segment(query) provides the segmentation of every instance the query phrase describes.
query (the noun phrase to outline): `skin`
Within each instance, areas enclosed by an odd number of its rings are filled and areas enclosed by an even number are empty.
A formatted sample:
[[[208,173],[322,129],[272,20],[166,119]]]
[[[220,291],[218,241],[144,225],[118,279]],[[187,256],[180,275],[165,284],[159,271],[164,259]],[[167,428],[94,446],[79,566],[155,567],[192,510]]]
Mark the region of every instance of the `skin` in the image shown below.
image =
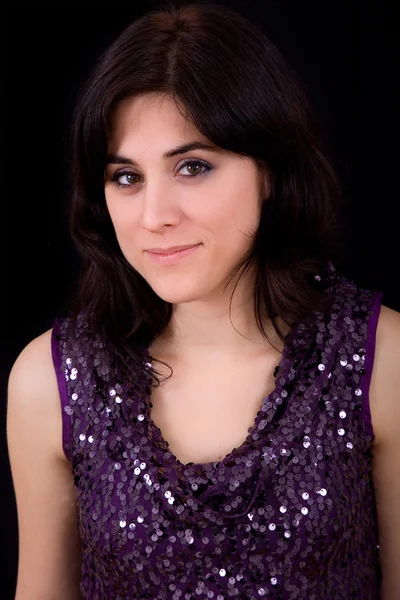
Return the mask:
[[[234,269],[249,250],[259,221],[261,201],[270,194],[268,175],[262,172],[254,160],[216,148],[212,150],[196,150],[166,159],[162,153],[193,140],[210,144],[182,115],[173,101],[166,97],[157,95],[126,99],[114,113],[112,136],[109,143],[109,154],[122,156],[137,163],[108,164],[105,183],[106,202],[122,252],[133,267],[141,274],[160,297],[173,304],[173,318],[163,342],[173,345],[178,353],[190,353],[198,359],[201,354],[237,353],[244,350],[254,353],[270,348],[256,326],[251,301],[251,275],[243,277],[235,292],[232,308],[233,327],[229,319],[228,308],[232,285],[223,290]],[[145,249],[198,243],[202,244],[195,253],[175,265],[168,266],[153,264]],[[183,166],[189,160],[202,161],[212,168],[209,172],[199,163]],[[113,178],[122,172],[117,182],[127,185],[122,189]]]
[[[174,370],[174,376],[152,392],[152,418],[168,441],[170,449],[181,462],[212,462],[221,458],[242,442],[258,411],[262,398],[274,389],[273,372],[281,357],[282,343],[267,323],[266,327],[274,346],[263,338],[256,324],[252,302],[252,272],[242,277],[233,296],[232,323],[229,317],[229,302],[233,283],[225,287],[234,270],[249,250],[259,221],[262,200],[269,197],[270,190],[267,176],[252,159],[219,149],[193,150],[183,155],[164,158],[164,153],[178,146],[194,141],[210,144],[185,118],[169,98],[161,96],[144,96],[125,100],[115,111],[105,181],[106,202],[121,250],[128,261],[146,280],[160,297],[173,304],[173,316],[166,332],[151,343],[150,352],[152,356],[167,362]],[[145,249],[175,246],[184,244],[201,244],[195,253],[176,264],[169,266],[154,264]],[[211,169],[207,171],[198,161],[203,161]],[[193,165],[184,165],[190,159]],[[241,369],[236,367],[240,359]]]

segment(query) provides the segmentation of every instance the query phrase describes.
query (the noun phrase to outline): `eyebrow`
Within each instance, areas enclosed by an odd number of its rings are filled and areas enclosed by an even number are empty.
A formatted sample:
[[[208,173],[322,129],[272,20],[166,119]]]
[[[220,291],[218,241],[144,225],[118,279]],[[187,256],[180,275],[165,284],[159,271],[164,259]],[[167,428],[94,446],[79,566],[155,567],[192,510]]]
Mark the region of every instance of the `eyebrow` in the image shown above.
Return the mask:
[[[213,145],[195,141],[174,148],[168,151],[163,154],[163,158],[166,159],[189,152],[195,150],[206,150],[217,151],[217,147]],[[136,162],[129,158],[122,156],[118,154],[108,154],[106,164],[130,164],[135,166],[139,166]]]

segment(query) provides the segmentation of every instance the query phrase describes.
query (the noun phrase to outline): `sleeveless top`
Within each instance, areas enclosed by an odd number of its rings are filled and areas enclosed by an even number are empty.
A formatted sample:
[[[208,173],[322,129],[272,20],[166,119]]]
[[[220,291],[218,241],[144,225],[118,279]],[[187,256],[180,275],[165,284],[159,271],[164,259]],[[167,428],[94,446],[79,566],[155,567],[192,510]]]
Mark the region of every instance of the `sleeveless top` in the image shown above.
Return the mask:
[[[135,382],[122,381],[113,362],[104,359],[103,343],[92,339],[84,318],[80,318],[77,338],[73,342],[65,335],[69,316],[59,316],[53,321],[52,350],[62,405],[62,436],[64,452],[72,468],[78,511],[78,526],[82,545],[81,584],[82,600],[226,600],[230,599],[379,600],[381,580],[377,518],[371,470],[374,437],[368,395],[374,356],[377,324],[383,293],[362,288],[339,273],[331,262],[314,277],[328,294],[335,294],[329,315],[316,311],[295,325],[289,334],[275,376],[276,387],[270,395],[260,399],[260,408],[244,442],[217,463],[183,465],[172,453],[151,417],[150,357],[144,348],[143,379]]]

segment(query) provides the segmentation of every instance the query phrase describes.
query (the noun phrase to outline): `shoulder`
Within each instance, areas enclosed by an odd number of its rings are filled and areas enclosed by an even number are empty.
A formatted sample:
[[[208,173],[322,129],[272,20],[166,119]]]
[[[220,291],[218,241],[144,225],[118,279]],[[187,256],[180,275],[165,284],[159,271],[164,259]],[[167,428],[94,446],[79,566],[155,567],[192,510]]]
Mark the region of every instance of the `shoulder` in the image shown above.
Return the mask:
[[[36,382],[40,381],[43,375],[47,373],[52,365],[51,345],[51,341],[53,329],[51,328],[29,342],[21,351],[17,357],[12,367],[10,374],[10,382],[18,382],[22,384],[27,381],[26,376],[29,376],[29,379],[34,378]]]
[[[399,434],[400,424],[400,313],[382,305],[376,332],[376,346],[370,390],[370,400],[372,423],[375,434],[372,468],[372,476],[377,512],[380,552],[380,562],[382,569],[382,600],[397,598],[400,587],[400,576],[398,566],[398,558],[400,554],[400,511],[398,510],[400,493],[400,438]]]
[[[51,344],[53,329],[49,329],[29,342],[18,355],[9,374],[7,394],[7,421],[13,420],[17,423],[30,422],[32,428],[40,428],[59,456],[63,456],[61,445],[61,418],[60,401],[57,378],[54,367]]]
[[[22,350],[17,357],[12,367],[10,374],[9,383],[15,383],[29,387],[28,380],[32,385],[33,381],[37,384],[43,380],[43,375],[48,374],[52,364],[51,345],[52,329],[49,329],[28,343]]]
[[[382,304],[377,324],[375,353],[369,394],[372,422],[375,435],[375,444],[383,443],[394,435],[400,439],[398,435],[400,424],[400,313]]]

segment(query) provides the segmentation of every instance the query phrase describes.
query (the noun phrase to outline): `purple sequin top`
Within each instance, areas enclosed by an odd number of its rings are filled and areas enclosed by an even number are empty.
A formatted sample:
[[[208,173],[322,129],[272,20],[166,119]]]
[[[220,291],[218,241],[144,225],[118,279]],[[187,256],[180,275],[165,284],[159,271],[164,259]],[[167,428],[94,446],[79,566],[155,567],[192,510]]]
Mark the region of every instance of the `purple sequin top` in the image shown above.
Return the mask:
[[[335,299],[330,313],[316,312],[295,325],[288,336],[276,376],[276,388],[260,402],[260,409],[244,443],[217,463],[183,465],[174,457],[150,415],[150,385],[148,355],[144,352],[143,381],[130,383],[120,379],[116,361],[105,360],[101,341],[92,340],[82,317],[79,326],[79,336],[73,343],[66,335],[67,317],[57,317],[53,326],[52,348],[62,405],[64,451],[72,466],[77,500],[82,551],[81,595],[83,600],[222,600],[235,599],[379,600],[381,576],[377,519],[371,472],[373,433],[368,395],[375,348],[376,327],[383,294],[364,289],[342,276],[330,262],[327,270],[316,278]]]

